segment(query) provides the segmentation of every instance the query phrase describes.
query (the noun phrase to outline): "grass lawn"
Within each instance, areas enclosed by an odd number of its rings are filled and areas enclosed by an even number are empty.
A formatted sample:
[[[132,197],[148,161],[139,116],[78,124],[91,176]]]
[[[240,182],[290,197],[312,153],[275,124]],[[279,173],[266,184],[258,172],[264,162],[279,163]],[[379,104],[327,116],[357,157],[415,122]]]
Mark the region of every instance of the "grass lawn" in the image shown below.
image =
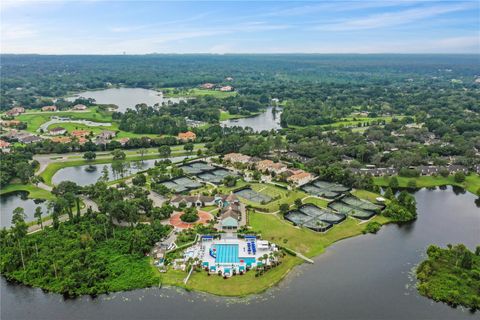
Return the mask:
[[[316,198],[312,196],[303,201],[304,204],[306,204],[308,203],[316,205],[316,206],[325,208],[328,206],[329,202],[328,200]]]
[[[255,212],[250,214],[250,224],[255,231],[261,232],[262,238],[288,248],[299,252],[309,257],[313,257],[322,253],[326,247],[339,240],[361,234],[366,224],[361,224],[359,220],[352,218],[348,218],[343,222],[333,227],[325,233],[319,233],[306,228],[293,227],[293,225],[277,215],[259,213]],[[376,216],[370,221],[376,221],[382,224],[389,223],[388,218],[381,216]]]
[[[194,272],[185,286],[183,280],[187,274],[186,272],[171,270],[161,276],[162,280],[162,284],[179,286],[191,290],[206,292],[217,295],[228,296],[244,296],[262,292],[273,286],[283,279],[293,267],[301,263],[304,260],[288,255],[287,254],[279,266],[269,270],[259,277],[255,277],[255,271],[250,271],[241,276],[240,275],[234,276],[226,280],[217,275],[208,275],[206,271]]]
[[[381,196],[381,195],[365,190],[356,190],[356,189],[351,192],[352,194],[353,195],[361,199],[363,199],[369,201],[373,203],[377,203],[376,198]],[[391,201],[387,199],[386,200],[387,203]]]
[[[66,111],[52,112],[30,111],[24,114],[19,115],[16,119],[28,124],[27,131],[31,132],[35,132],[42,124],[50,120],[51,117],[54,116],[69,117],[73,119],[81,119],[93,121],[98,122],[112,122],[111,116],[109,112],[100,112],[97,107],[91,107],[85,112]]]
[[[54,197],[50,192],[35,186],[31,184],[23,185],[25,184],[10,184],[0,189],[0,195],[6,194],[17,191],[25,191],[29,193],[28,196],[29,198],[38,199],[45,199],[50,200],[54,199]]]
[[[317,127],[330,127],[335,128],[356,126],[360,123],[364,123],[368,122],[371,123],[375,121],[383,120],[387,123],[391,123],[393,118],[402,119],[404,116],[397,115],[399,116],[386,116],[370,118],[366,117],[354,117],[349,117],[340,119],[340,120],[330,124],[320,125]],[[301,126],[289,125],[290,128],[305,128]],[[359,127],[358,130],[361,131],[365,130],[366,127]]]
[[[453,175],[447,177],[439,176],[422,176],[415,178],[410,178],[397,176],[400,187],[407,187],[408,181],[412,180],[416,181],[417,188],[428,187],[440,186],[447,185],[453,185],[458,186],[464,188],[470,192],[474,194],[478,195],[478,191],[480,187],[480,175],[476,174],[471,174],[466,176],[466,180],[462,183],[458,183],[454,181]],[[380,186],[388,186],[389,181],[389,177],[374,177],[374,183]]]

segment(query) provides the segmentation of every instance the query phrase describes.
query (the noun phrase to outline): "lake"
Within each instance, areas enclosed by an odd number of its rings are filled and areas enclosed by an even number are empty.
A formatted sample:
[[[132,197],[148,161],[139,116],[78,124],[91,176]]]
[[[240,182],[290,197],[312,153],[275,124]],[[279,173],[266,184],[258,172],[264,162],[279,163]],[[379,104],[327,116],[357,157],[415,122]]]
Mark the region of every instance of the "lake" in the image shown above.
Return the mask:
[[[415,222],[403,226],[393,225],[384,226],[377,235],[365,235],[341,241],[327,249],[325,253],[315,259],[315,265],[305,264],[296,268],[279,285],[263,294],[241,299],[219,297],[172,288],[153,288],[100,296],[96,299],[85,297],[73,300],[63,300],[61,295],[45,293],[41,290],[7,283],[2,277],[1,284],[1,295],[2,299],[1,318],[6,319],[183,319],[274,319],[440,319],[478,319],[478,313],[474,315],[461,308],[454,309],[442,303],[436,303],[419,295],[414,287],[415,281],[412,270],[424,257],[426,247],[431,243],[443,246],[449,243],[463,243],[472,249],[480,242],[480,211],[474,202],[476,197],[469,193],[454,193],[450,187],[445,190],[421,190],[416,193],[419,215]]]
[[[18,207],[23,207],[26,215],[25,221],[27,222],[36,220],[34,216],[35,209],[40,206],[42,209],[44,217],[47,215],[47,201],[42,201],[38,203],[35,203],[35,200],[27,198],[29,192],[13,192],[6,194],[0,196],[0,227],[7,227],[7,228],[11,226],[11,221],[14,209]]]
[[[87,91],[78,93],[65,99],[72,101],[79,97],[92,98],[99,104],[114,104],[118,106],[117,111],[124,112],[129,108],[134,109],[135,105],[142,103],[152,106],[155,104],[169,103],[176,103],[185,99],[179,98],[165,98],[162,93],[158,91],[140,88],[109,88],[111,89]]]
[[[236,126],[245,127],[250,127],[256,132],[267,130],[269,131],[273,129],[276,130],[281,129],[280,121],[281,109],[277,107],[275,113],[273,107],[268,107],[266,110],[258,115],[251,117],[221,121],[221,126],[232,127]]]
[[[108,171],[108,181],[114,180],[134,174],[139,171],[140,171],[155,167],[155,161],[165,160],[165,158],[161,159],[155,159],[140,161],[119,161],[115,163],[98,164],[92,165],[93,170],[87,170],[89,165],[70,167],[63,168],[57,171],[52,178],[52,183],[56,185],[63,181],[72,181],[81,186],[93,184],[97,182],[99,178],[103,176],[103,168],[106,167]],[[178,162],[183,160],[187,156],[181,156],[168,158],[173,162]]]

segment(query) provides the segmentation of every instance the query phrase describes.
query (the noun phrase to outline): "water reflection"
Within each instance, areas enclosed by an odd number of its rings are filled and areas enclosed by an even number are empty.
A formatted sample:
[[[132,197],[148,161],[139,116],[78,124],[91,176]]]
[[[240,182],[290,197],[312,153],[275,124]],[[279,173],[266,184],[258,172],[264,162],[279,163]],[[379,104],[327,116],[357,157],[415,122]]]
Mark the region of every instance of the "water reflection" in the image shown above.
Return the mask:
[[[34,216],[35,208],[40,207],[45,217],[47,214],[47,204],[45,200],[41,199],[28,199],[28,192],[19,192],[21,191],[5,194],[0,196],[0,227],[10,227],[13,213],[13,210],[18,207],[20,207],[24,209],[26,216],[25,221],[29,222],[36,220]]]
[[[305,264],[298,267],[277,287],[262,294],[240,299],[224,298],[172,288],[155,288],[103,295],[94,300],[88,297],[63,302],[62,296],[44,293],[40,290],[14,285],[8,285],[2,279],[1,286],[2,307],[1,312],[2,319],[31,319],[33,314],[36,319],[103,319],[107,318],[122,319],[206,319],[213,320],[229,318],[234,319],[386,319],[476,319],[479,315],[460,308],[455,309],[441,303],[436,303],[417,294],[412,270],[424,257],[427,246],[431,244],[445,246],[449,243],[463,243],[472,250],[480,241],[480,216],[473,202],[476,197],[469,193],[455,195],[451,187],[447,190],[420,190],[415,195],[418,205],[418,219],[410,224],[399,226],[391,224],[384,227],[375,235],[364,235],[341,241],[328,248],[326,252],[315,259],[315,264]]]
[[[158,91],[140,88],[112,88],[110,89],[80,92],[71,97],[68,97],[67,100],[72,101],[79,97],[92,98],[99,104],[114,104],[118,106],[117,112],[125,112],[129,108],[133,109],[138,104],[144,103],[150,106],[157,104],[161,105],[164,103],[176,103],[185,99],[179,98],[165,98],[162,93]]]

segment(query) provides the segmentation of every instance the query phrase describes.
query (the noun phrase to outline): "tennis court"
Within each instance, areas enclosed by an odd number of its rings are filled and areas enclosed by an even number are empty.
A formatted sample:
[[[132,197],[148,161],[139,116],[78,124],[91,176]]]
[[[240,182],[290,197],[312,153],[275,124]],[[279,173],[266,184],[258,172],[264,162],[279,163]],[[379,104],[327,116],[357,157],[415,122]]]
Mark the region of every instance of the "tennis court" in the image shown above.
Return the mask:
[[[301,211],[291,211],[284,217],[289,221],[297,225],[308,228],[315,231],[319,232],[323,232],[331,228],[333,224],[323,221],[320,217],[316,216],[310,216],[306,214]]]
[[[351,189],[340,184],[323,181],[315,181],[303,186],[301,189],[308,193],[315,196],[332,199],[339,196],[347,191]]]
[[[215,170],[203,173],[197,175],[198,178],[204,181],[217,184],[221,183],[223,179],[227,176],[236,176],[236,174],[224,169],[217,169]]]
[[[201,183],[194,181],[186,177],[182,177],[180,178],[179,178],[163,182],[162,183],[164,186],[178,193],[179,193],[194,189],[201,187],[202,185]]]
[[[383,209],[383,206],[381,205],[374,204],[365,200],[360,199],[353,196],[347,196],[343,198],[340,200],[345,203],[354,207],[355,207],[366,210],[374,211]]]
[[[316,181],[312,184],[322,189],[326,189],[333,192],[345,192],[350,190],[350,188],[349,188],[337,183],[333,183],[324,181]]]
[[[192,163],[180,166],[179,168],[181,168],[185,173],[193,175],[199,174],[201,173],[210,171],[215,169],[216,168],[212,166],[205,162],[196,162]]]
[[[340,201],[336,201],[334,202],[329,204],[328,207],[342,214],[348,215],[362,220],[367,220],[374,216],[376,214],[375,211],[370,211],[355,207],[352,206],[347,204]]]
[[[346,219],[346,217],[344,214],[340,214],[331,210],[327,209],[320,208],[314,205],[308,204],[299,208],[299,211],[310,217],[315,217],[327,223],[337,224],[338,223]]]
[[[255,191],[250,188],[244,188],[246,189],[239,190],[235,192],[234,191],[235,195],[239,196],[248,200],[254,202],[262,204],[270,202],[273,199],[269,196],[261,193],[259,193]]]

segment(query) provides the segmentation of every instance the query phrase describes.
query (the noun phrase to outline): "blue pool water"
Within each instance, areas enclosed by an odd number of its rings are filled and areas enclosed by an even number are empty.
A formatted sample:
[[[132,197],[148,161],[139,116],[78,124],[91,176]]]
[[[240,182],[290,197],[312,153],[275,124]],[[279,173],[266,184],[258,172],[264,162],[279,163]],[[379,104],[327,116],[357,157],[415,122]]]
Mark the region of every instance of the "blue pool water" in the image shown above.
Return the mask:
[[[246,264],[246,265],[250,265],[250,266],[256,262],[256,259],[252,257],[240,257],[242,258],[238,258]]]
[[[236,244],[217,244],[215,245],[216,253],[216,263],[222,264],[226,264],[239,263],[239,256],[238,254],[239,250],[239,246]]]

